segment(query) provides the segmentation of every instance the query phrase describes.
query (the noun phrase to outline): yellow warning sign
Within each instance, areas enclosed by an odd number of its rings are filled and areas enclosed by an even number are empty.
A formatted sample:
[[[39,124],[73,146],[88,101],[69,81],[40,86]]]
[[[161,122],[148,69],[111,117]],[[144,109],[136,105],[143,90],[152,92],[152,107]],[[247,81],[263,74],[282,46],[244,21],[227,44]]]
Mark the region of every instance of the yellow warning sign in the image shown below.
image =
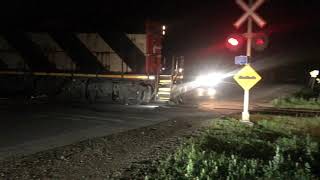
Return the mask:
[[[233,77],[238,84],[245,90],[249,90],[258,82],[262,79],[260,75],[249,65],[247,64],[237,73],[233,76]]]

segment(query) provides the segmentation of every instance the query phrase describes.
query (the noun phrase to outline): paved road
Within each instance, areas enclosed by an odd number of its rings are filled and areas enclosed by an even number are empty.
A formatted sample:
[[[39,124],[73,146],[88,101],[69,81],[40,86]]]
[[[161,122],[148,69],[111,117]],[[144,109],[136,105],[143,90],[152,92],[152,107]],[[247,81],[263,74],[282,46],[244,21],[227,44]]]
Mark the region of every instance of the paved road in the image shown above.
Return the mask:
[[[181,108],[174,108],[153,106],[128,106],[104,104],[96,105],[75,105],[49,105],[39,104],[37,105],[25,105],[6,107],[0,107],[1,122],[0,131],[0,159],[12,154],[27,154],[47,149],[54,147],[66,145],[75,142],[98,136],[103,136],[114,133],[158,123],[172,118],[184,116],[209,116],[213,112],[200,112],[190,108],[188,112],[182,111]]]
[[[114,133],[158,123],[170,119],[178,117],[197,117],[201,116],[212,117],[218,116],[221,113],[230,113],[233,111],[224,111],[220,109],[214,109],[220,106],[238,108],[240,113],[241,107],[241,98],[236,98],[230,101],[226,97],[232,99],[234,92],[229,95],[231,96],[222,97],[216,101],[207,101],[189,105],[174,107],[162,105],[129,106],[110,104],[96,104],[92,105],[84,104],[24,104],[16,105],[18,104],[9,105],[0,103],[0,159],[13,155],[24,155],[48,149],[73,143],[79,141],[94,137],[108,135]],[[284,89],[293,91],[297,87],[293,86],[287,87],[276,87],[262,88],[255,93],[255,99],[264,99],[269,98],[273,95],[279,95]],[[241,91],[237,91],[238,93],[235,97],[241,97]]]

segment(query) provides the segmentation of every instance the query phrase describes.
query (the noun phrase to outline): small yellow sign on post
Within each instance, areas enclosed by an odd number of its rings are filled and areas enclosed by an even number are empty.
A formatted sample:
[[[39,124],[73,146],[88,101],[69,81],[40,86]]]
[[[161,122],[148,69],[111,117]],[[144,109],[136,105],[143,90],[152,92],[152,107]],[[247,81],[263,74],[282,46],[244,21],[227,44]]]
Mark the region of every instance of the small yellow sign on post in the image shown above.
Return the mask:
[[[237,73],[233,77],[236,82],[245,90],[249,90],[258,82],[262,79],[260,75],[248,64],[247,64]]]
[[[258,82],[262,79],[260,75],[248,64],[246,64],[238,73],[233,76],[235,77],[233,77],[238,84],[244,89],[244,102],[242,116],[242,122],[250,123],[249,104],[249,90]]]

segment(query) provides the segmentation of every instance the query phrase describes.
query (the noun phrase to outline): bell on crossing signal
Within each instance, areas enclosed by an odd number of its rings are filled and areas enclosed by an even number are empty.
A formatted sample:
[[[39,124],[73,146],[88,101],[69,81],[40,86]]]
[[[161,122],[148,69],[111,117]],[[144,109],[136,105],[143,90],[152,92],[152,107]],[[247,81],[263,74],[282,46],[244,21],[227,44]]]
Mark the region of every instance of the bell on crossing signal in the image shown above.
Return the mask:
[[[258,33],[254,35],[253,39],[252,43],[253,41],[253,48],[258,51],[261,51],[265,49],[268,45],[269,41],[267,35],[263,33]]]
[[[242,47],[244,39],[243,38],[241,35],[234,34],[229,36],[228,37],[226,40],[226,47],[229,49],[234,51],[240,49]]]

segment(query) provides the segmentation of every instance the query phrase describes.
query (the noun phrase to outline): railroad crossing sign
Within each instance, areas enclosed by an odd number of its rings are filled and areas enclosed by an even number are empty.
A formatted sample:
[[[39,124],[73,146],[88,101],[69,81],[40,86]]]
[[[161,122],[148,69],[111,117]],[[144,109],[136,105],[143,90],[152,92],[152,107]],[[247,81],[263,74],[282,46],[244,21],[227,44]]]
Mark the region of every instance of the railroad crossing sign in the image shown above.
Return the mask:
[[[247,91],[249,90],[257,83],[262,79],[260,75],[248,64],[244,66],[238,73],[234,75],[234,79],[243,89]]]
[[[246,12],[233,24],[237,29],[250,17],[255,21],[260,28],[262,28],[267,24],[265,20],[256,13],[254,12],[266,1],[264,0],[258,0],[250,7],[242,0],[236,0],[236,3]]]
[[[258,82],[262,79],[260,75],[248,64],[246,64],[238,73],[233,76],[235,77],[233,77],[238,84],[244,89],[244,102],[242,116],[242,122],[252,124],[249,119],[250,119],[249,108],[249,90]]]
[[[262,28],[267,24],[265,20],[258,15],[258,14],[254,12],[266,1],[264,0],[255,0],[255,2],[253,5],[252,2],[254,0],[249,0],[249,3],[247,4],[242,0],[236,0],[236,3],[246,12],[233,24],[237,29],[247,20],[248,20],[247,27],[247,49],[246,53],[247,57],[251,57],[251,50],[253,37],[252,26],[252,20],[261,28]],[[244,89],[244,102],[242,116],[242,121],[250,124],[249,117],[250,117],[249,110],[249,91],[257,82],[261,80],[261,76],[248,64],[246,64],[244,68],[243,68],[236,74],[233,77],[238,84]],[[260,39],[262,41],[258,43],[263,43],[263,39]]]

